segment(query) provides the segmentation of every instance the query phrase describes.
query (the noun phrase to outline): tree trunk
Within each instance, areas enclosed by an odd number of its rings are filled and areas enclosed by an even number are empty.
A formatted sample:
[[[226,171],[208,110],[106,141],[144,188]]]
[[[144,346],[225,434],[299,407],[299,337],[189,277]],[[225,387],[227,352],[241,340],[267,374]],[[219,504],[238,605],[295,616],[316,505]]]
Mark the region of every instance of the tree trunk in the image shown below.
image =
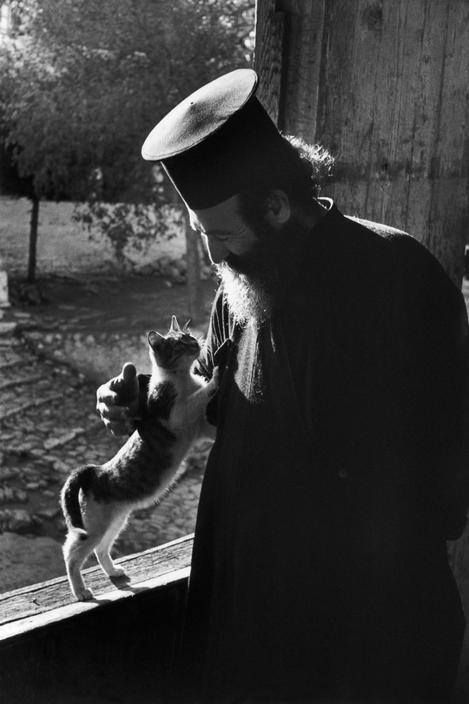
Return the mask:
[[[192,323],[199,323],[203,317],[202,293],[200,271],[200,257],[197,239],[197,235],[191,230],[187,216],[185,216],[186,261],[187,263],[187,288],[189,313]]]
[[[37,242],[38,233],[38,229],[39,207],[40,203],[39,199],[35,194],[31,198],[32,205],[30,221],[29,255],[28,262],[28,270],[27,281],[30,283],[34,283],[36,279]]]

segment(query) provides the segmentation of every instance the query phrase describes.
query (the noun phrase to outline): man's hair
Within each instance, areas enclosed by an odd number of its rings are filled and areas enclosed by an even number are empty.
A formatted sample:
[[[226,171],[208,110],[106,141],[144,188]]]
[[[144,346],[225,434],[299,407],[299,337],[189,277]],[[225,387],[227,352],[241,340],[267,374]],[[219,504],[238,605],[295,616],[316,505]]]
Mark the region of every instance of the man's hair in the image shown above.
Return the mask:
[[[287,195],[292,205],[297,207],[306,214],[311,212],[315,208],[314,199],[318,197],[322,186],[331,174],[334,158],[326,149],[319,145],[310,145],[300,138],[292,136],[283,136],[290,158],[283,161],[276,169],[266,172],[261,185],[253,190],[240,192],[240,211],[249,221],[256,220],[260,210],[263,215],[269,193],[275,189],[283,190]]]

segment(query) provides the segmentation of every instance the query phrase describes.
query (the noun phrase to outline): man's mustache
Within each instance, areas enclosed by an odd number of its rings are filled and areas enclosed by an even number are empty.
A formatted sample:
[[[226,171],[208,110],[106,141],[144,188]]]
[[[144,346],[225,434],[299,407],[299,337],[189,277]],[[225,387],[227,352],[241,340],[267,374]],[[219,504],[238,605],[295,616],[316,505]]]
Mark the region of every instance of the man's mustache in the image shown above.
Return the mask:
[[[226,259],[216,265],[217,272],[221,277],[224,273],[228,273],[235,276],[245,274],[247,269],[249,271],[251,267],[246,265],[245,258],[238,255],[230,254]]]
[[[240,255],[230,253],[221,265],[223,265],[233,273],[238,274],[256,276],[262,271],[265,265],[265,258],[266,254],[260,244],[255,244],[246,254]]]
[[[230,253],[223,263],[227,266],[234,271],[238,273],[243,273],[246,268],[248,263],[246,255],[237,255],[233,253]]]

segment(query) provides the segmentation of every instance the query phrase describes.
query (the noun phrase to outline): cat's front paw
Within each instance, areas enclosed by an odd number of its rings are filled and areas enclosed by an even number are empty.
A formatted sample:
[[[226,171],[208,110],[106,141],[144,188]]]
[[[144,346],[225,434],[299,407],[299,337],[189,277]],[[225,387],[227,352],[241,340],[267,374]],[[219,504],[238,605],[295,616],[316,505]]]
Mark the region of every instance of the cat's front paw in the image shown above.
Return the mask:
[[[86,588],[82,588],[84,589],[80,589],[74,590],[74,594],[75,598],[79,601],[89,601],[94,599],[94,597],[93,593],[90,589]]]
[[[108,574],[108,575],[111,579],[122,580],[128,580],[130,579],[124,569],[120,567],[115,566]]]

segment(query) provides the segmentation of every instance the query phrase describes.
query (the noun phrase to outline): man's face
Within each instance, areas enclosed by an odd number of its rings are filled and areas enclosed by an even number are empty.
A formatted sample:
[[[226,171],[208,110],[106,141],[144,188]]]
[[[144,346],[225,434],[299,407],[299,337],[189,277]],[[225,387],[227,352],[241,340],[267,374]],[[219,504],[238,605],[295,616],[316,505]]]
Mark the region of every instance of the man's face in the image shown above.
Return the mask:
[[[230,310],[236,319],[241,322],[254,318],[261,321],[270,317],[274,295],[277,285],[276,249],[275,244],[278,234],[274,229],[268,226],[261,214],[256,218],[257,224],[248,222],[241,212],[240,196],[236,195],[211,208],[191,212],[191,224],[199,231],[206,245],[211,260],[215,265],[223,286]]]
[[[211,261],[215,264],[226,262],[234,269],[242,273],[242,263],[245,259],[249,263],[249,254],[255,248],[258,238],[252,229],[245,221],[239,211],[239,196],[236,195],[212,207],[191,212],[191,220],[193,225],[200,233],[205,244]]]

